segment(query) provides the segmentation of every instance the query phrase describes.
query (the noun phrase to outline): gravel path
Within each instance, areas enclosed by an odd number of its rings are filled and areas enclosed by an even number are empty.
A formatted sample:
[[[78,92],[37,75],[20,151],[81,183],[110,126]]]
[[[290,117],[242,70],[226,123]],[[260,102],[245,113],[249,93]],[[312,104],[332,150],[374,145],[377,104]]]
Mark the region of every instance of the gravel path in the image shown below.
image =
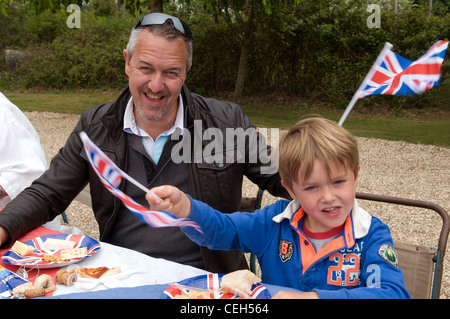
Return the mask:
[[[441,206],[448,212],[450,208],[450,152],[449,148],[389,141],[376,139],[357,138],[360,147],[361,163],[358,191],[430,201]],[[393,207],[389,205],[361,202],[360,205],[374,215],[382,219],[391,227],[392,236],[396,239],[422,245],[435,245],[441,226],[441,219],[436,213],[425,210],[399,207]],[[25,112],[40,136],[48,161],[52,158],[63,145],[78,120],[79,116],[73,115],[44,112]],[[98,230],[91,209],[75,200],[67,210],[67,214],[71,224],[76,226],[83,230],[85,234],[94,238],[98,238]],[[450,299],[450,247],[447,247],[444,269],[441,298]],[[247,180],[243,187],[244,196],[254,196],[258,189]],[[263,205],[269,204],[277,199],[265,192],[263,199]]]

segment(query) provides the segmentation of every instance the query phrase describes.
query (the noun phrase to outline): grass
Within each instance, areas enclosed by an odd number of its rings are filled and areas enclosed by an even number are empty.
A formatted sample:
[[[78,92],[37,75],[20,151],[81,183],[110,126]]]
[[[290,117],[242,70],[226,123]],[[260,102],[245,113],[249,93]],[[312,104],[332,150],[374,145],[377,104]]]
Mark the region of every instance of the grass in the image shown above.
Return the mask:
[[[53,92],[38,93],[4,92],[3,94],[23,111],[44,111],[60,113],[80,114],[87,109],[93,107],[115,100],[118,96],[119,92],[114,92],[110,91],[106,92],[61,92],[51,93]]]
[[[346,121],[343,125],[356,136],[373,137],[390,140],[400,140],[413,143],[437,145],[450,147],[450,121],[448,117],[443,119],[433,119],[397,118],[392,118],[368,117],[364,117],[358,120],[358,115],[354,119]]]
[[[427,113],[410,110],[393,114],[385,111],[376,113],[365,110],[358,110],[357,104],[348,117],[343,126],[356,136],[392,140],[399,140],[414,143],[429,144],[450,147],[450,111],[429,112]],[[261,127],[287,129],[303,117],[315,114],[338,121],[344,111],[324,106],[320,107],[301,101],[297,101],[291,97],[270,97],[258,97],[244,98],[237,101],[242,107],[254,124]],[[23,111],[45,111],[63,113],[81,114],[84,110],[116,99],[119,93],[114,91],[102,92],[83,91],[75,92],[46,92],[42,93],[30,92],[3,92],[7,97]]]
[[[409,110],[392,114],[392,112],[383,111],[382,113],[370,112],[366,110],[358,110],[358,105],[356,105],[347,118],[343,125],[347,129],[355,136],[373,138],[378,138],[390,140],[450,147],[450,111],[443,111],[425,112],[418,110]],[[276,127],[286,129],[290,127],[303,117],[307,117],[313,115],[318,115],[338,122],[345,110],[335,109],[325,106],[319,107],[299,102],[297,106],[286,107],[286,103],[278,104],[270,100],[258,99],[255,101],[244,100],[239,102],[246,113],[255,125],[269,128]]]

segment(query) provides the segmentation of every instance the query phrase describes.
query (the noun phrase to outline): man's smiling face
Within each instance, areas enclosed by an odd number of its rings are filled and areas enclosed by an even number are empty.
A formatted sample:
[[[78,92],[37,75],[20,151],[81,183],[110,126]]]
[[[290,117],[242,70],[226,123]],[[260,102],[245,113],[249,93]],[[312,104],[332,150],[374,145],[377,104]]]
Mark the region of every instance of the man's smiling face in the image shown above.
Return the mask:
[[[133,53],[131,59],[126,50],[124,50],[124,55],[126,62],[125,71],[129,78],[129,85],[135,107],[138,114],[134,113],[138,121],[141,116],[141,120],[152,121],[158,120],[173,116],[177,111],[178,99],[188,71],[187,62],[187,51],[183,38],[177,38],[169,40],[161,36],[155,35],[150,32],[143,31],[139,36]]]

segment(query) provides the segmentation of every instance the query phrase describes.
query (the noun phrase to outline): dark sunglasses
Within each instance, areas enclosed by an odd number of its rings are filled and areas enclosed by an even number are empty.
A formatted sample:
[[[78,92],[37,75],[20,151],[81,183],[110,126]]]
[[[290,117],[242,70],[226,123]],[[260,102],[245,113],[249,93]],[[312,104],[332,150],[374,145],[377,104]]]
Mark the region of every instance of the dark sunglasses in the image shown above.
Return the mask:
[[[135,28],[142,26],[159,25],[163,25],[167,20],[171,20],[175,29],[179,31],[185,35],[188,39],[193,40],[193,34],[191,30],[187,24],[179,18],[169,15],[162,13],[152,13],[143,17],[137,24]]]

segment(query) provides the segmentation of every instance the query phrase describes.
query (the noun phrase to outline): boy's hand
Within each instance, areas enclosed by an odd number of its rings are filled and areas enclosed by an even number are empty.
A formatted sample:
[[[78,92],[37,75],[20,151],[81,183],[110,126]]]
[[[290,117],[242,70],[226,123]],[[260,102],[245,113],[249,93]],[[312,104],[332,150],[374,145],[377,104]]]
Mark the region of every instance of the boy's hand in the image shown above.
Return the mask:
[[[315,292],[307,292],[303,293],[297,292],[279,291],[271,298],[274,299],[317,299],[319,298],[317,293]]]
[[[160,186],[150,190],[162,199],[157,198],[148,192],[145,197],[149,204],[152,210],[165,211],[169,212],[179,218],[188,218],[190,214],[191,206],[190,200],[182,191],[175,187],[167,185],[168,186]]]

